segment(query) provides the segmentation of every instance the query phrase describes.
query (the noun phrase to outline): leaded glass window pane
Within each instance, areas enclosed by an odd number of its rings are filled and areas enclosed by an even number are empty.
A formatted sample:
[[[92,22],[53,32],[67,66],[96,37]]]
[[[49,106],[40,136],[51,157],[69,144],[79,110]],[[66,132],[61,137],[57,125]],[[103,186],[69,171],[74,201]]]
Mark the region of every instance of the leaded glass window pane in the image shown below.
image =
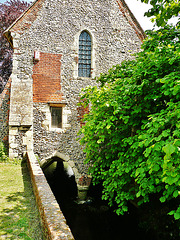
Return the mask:
[[[91,38],[88,32],[84,31],[80,34],[79,41],[79,55],[78,72],[78,76],[81,77],[90,77],[91,75]]]
[[[62,107],[51,107],[51,127],[54,128],[62,128]]]

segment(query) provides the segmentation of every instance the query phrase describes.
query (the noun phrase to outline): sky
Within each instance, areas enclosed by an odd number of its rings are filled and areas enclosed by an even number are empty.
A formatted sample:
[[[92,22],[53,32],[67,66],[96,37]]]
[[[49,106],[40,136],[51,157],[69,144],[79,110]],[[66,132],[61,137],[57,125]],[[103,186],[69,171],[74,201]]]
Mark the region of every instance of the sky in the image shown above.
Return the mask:
[[[151,7],[151,5],[149,4],[142,3],[141,0],[125,0],[126,4],[127,4],[131,11],[134,15],[143,29],[144,30],[152,29],[154,24],[150,21],[150,18],[144,16],[144,13],[148,11]]]
[[[149,18],[145,17],[144,18],[144,14],[150,7],[150,5],[149,4],[141,3],[141,1],[140,0],[136,1],[138,0],[125,0],[130,9],[136,18],[143,29],[144,30],[151,29],[153,28],[153,24],[150,20]],[[0,3],[2,3],[6,1],[7,0],[0,0]],[[27,2],[30,2],[30,0],[27,0]]]

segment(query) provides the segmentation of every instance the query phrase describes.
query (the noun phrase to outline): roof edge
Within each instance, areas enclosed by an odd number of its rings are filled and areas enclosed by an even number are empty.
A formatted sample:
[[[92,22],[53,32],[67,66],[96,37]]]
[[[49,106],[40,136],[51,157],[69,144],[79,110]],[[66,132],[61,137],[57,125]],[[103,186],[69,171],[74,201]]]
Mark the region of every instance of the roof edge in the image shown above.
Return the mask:
[[[24,18],[28,18],[29,13],[31,16],[31,12],[33,12],[34,18],[32,21],[36,19],[37,13],[42,6],[42,3],[46,0],[35,0],[32,4],[32,5],[27,8],[9,27],[5,30],[3,34],[6,38],[10,44],[10,45],[13,49],[13,43],[11,33],[11,31],[14,27],[14,31],[22,33],[21,31],[28,28],[31,24],[27,24],[24,22],[18,29],[18,25],[19,23],[20,25]],[[116,0],[119,6],[119,8],[123,15],[124,16],[135,31],[140,40],[143,41],[146,37],[146,35],[144,31],[136,18],[129,8],[125,1],[126,0]],[[36,8],[36,13],[34,8],[35,8],[37,4],[40,4],[40,6]]]
[[[142,41],[147,37],[145,33],[145,32],[136,18],[130,9],[125,1],[126,0],[116,0],[118,4],[120,9],[124,16],[135,31],[141,41]]]
[[[27,16],[30,11],[31,13],[32,8],[34,8],[37,3],[42,1],[43,3],[43,0],[35,0],[20,16],[3,32],[3,34],[6,38],[10,44],[13,49],[13,43],[11,33],[11,29],[13,29],[13,27],[17,24],[18,24],[19,21],[23,19],[22,18],[26,17],[26,14]]]

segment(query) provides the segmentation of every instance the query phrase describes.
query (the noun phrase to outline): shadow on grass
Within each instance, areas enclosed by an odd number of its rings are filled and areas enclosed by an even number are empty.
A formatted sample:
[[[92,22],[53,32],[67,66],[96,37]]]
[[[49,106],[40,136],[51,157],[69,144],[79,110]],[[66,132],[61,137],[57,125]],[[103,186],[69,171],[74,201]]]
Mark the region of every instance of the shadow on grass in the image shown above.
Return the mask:
[[[34,196],[30,178],[26,162],[22,160],[21,167],[21,172],[22,174],[21,181],[23,181],[24,189],[23,191],[18,191],[9,195],[5,197],[6,204],[3,210],[3,214],[0,215],[0,239],[14,239],[37,240],[41,240],[45,239],[43,235],[39,217],[39,213],[37,209],[35,198]],[[12,181],[12,186],[14,183]],[[22,182],[18,184],[22,184]]]

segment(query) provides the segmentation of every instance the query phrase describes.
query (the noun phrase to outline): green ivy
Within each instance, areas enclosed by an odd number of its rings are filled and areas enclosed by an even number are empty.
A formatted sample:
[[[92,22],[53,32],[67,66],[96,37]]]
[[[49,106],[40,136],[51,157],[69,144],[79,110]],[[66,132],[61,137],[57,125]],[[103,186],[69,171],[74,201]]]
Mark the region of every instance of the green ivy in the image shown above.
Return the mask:
[[[116,203],[118,214],[122,214],[128,210],[127,203],[132,200],[137,204],[141,204],[149,201],[150,195],[158,193],[160,202],[165,202],[175,198],[179,198],[180,190],[180,31],[176,28],[168,26],[153,32],[149,32],[148,38],[144,41],[141,52],[137,54],[135,60],[124,62],[120,65],[115,66],[107,73],[101,75],[99,79],[100,87],[88,87],[83,90],[82,99],[86,99],[85,105],[91,103],[91,108],[90,113],[84,116],[85,126],[80,130],[81,140],[81,144],[85,144],[86,160],[87,163],[91,163],[90,172],[92,174],[94,183],[103,182],[103,199],[107,200],[111,206]],[[175,219],[180,219],[180,206],[177,210],[172,208],[170,215],[174,214]]]

